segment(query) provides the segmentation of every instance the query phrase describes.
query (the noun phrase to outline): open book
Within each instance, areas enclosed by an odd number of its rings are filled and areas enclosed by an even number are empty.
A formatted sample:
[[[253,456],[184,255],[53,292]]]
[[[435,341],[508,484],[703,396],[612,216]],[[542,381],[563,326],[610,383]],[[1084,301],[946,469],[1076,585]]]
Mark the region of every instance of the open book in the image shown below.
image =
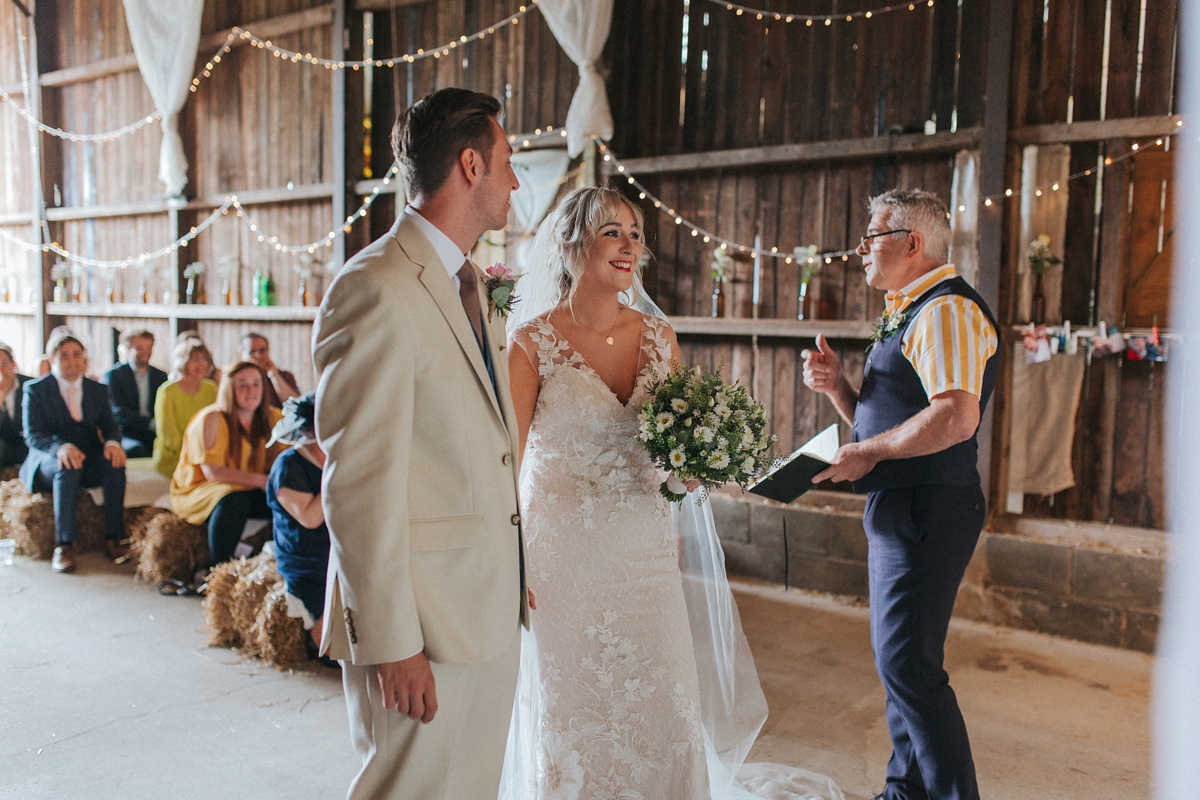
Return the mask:
[[[748,491],[784,503],[790,503],[813,487],[812,478],[830,466],[831,461],[839,446],[838,424],[833,424],[808,441],[786,458],[776,462],[766,474],[748,487]]]

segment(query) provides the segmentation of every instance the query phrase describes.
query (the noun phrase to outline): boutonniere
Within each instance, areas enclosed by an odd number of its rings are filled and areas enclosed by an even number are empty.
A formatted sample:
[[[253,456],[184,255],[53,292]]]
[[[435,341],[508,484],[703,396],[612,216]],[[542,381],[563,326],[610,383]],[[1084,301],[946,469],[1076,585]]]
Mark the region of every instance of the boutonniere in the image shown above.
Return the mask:
[[[485,270],[484,284],[487,296],[488,312],[488,321],[491,322],[494,314],[498,312],[502,319],[507,317],[517,300],[512,293],[520,276],[513,273],[501,263],[497,263]]]
[[[875,345],[896,334],[903,326],[907,318],[908,310],[896,313],[884,312],[873,325],[873,330],[868,347],[868,351]]]

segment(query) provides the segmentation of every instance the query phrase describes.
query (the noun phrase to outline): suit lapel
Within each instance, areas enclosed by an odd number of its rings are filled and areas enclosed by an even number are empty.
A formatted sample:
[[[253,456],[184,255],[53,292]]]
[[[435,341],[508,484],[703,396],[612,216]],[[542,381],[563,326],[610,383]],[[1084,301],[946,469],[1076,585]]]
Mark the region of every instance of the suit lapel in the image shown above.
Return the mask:
[[[439,308],[469,362],[501,423],[507,426],[503,412],[496,397],[481,351],[454,285],[428,239],[412,221],[402,214],[393,229],[394,238],[411,261],[422,267],[419,279]],[[489,347],[493,347],[492,338],[489,331]],[[486,325],[486,310],[483,317]],[[497,360],[493,357],[493,368]]]

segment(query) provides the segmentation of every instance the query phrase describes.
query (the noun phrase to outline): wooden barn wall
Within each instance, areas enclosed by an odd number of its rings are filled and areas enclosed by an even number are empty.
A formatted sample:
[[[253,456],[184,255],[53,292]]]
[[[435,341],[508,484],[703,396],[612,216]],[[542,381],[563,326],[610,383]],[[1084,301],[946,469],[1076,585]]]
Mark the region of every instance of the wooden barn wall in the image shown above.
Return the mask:
[[[426,58],[396,69],[372,70],[369,127],[358,116],[347,114],[347,173],[350,179],[381,177],[394,162],[389,136],[396,117],[412,103],[441,88],[457,86],[491,94],[502,102],[505,128],[510,133],[529,133],[549,127],[562,128],[578,79],[578,70],[554,39],[543,17],[536,10],[522,17],[519,23],[502,26],[494,34],[455,49],[449,57]],[[465,31],[480,31],[518,11],[524,0],[441,0],[372,12],[375,58],[416,51],[451,42]],[[348,243],[348,250],[357,249],[389,230],[397,212],[394,195],[387,194],[374,204],[369,226],[357,226]],[[362,58],[364,13],[351,14],[349,58]],[[353,73],[347,85],[348,107],[365,108],[365,74]],[[356,144],[369,141],[370,158]]]
[[[33,158],[31,152],[31,135],[27,123],[4,103],[0,111],[0,197],[0,228],[7,234],[27,241],[32,238],[31,211],[33,204]],[[37,256],[0,237],[0,340],[13,347],[19,367],[26,370],[41,349],[40,336],[35,335],[33,317],[24,315],[4,314],[2,304],[30,302],[32,295],[31,276],[36,274]],[[15,8],[2,11],[0,30],[0,83],[8,87],[21,85],[22,77],[20,66],[16,14]],[[24,99],[15,95],[17,103]]]
[[[602,58],[615,123],[614,152],[626,158],[919,132],[967,129],[981,124],[988,3],[950,0],[830,25],[774,22],[771,13],[825,13],[829,3],[812,0],[763,0],[767,25],[705,0],[616,0],[611,34]],[[1010,126],[1167,114],[1174,110],[1178,0],[1016,0]],[[334,178],[332,72],[284,61],[252,47],[237,47],[189,99],[182,121],[192,197],[329,184]],[[687,218],[748,245],[757,233],[782,251],[810,242],[825,251],[851,247],[866,227],[866,199],[892,185],[927,188],[949,201],[953,153],[643,176],[647,186]],[[562,125],[579,76],[536,10],[485,39],[409,66],[346,72],[346,180],[380,177],[391,165],[390,129],[397,113],[438,87],[463,85],[501,97],[510,133]],[[1061,309],[1073,323],[1168,324],[1171,213],[1129,193],[1151,197],[1169,163],[1146,154],[1070,183]],[[1028,513],[1161,525],[1161,390],[1169,369],[1110,360],[1089,369],[1076,440],[1079,487],[1049,501],[1027,500]],[[143,202],[162,192],[156,176],[160,127],[151,125],[112,143],[76,144],[42,136],[45,195],[49,207]],[[811,341],[749,338],[684,336],[684,354],[692,363],[723,364],[769,405],[782,453],[837,418],[828,402],[804,390],[799,377],[799,351]],[[279,254],[230,213],[154,273],[125,269],[114,282],[114,300],[136,301],[143,283],[152,298],[173,286],[175,270],[198,258],[210,267],[203,286],[210,304],[223,301],[217,263],[223,254],[238,256],[234,301],[248,302],[255,266],[272,272],[281,305],[297,304],[297,258]],[[372,12],[373,42],[364,40],[364,12],[347,11],[348,59],[370,47],[379,58],[445,43],[516,12],[521,0],[439,0]],[[131,52],[120,0],[39,0],[40,15],[57,23],[40,34],[43,72]],[[711,249],[646,205],[648,241],[655,256],[646,285],[668,314],[707,315],[711,294]],[[149,95],[135,70],[44,91],[44,118],[54,125],[86,132],[116,127],[151,111]],[[187,209],[174,228],[164,212],[51,224],[52,234],[72,250],[101,259],[159,246],[208,214]],[[269,335],[276,359],[311,387],[307,323],[195,322],[221,362],[235,357],[240,334],[253,327]],[[822,318],[868,321],[878,315],[883,300],[865,286],[857,257],[825,265],[812,289]],[[29,212],[31,195],[27,127],[13,112],[0,113],[0,216]],[[317,240],[332,228],[332,201],[323,197],[247,207],[256,223],[288,244]],[[318,0],[208,0],[202,25],[205,34],[323,5]],[[799,277],[795,266],[765,258],[761,314],[794,318]],[[28,256],[0,244],[0,292],[24,301],[32,287]],[[347,256],[386,230],[398,209],[386,194],[347,238]],[[271,38],[282,46],[323,56],[333,51],[328,24]],[[1129,150],[1129,139],[1071,145],[1072,173]],[[41,348],[31,318],[0,314],[0,335],[31,355]],[[111,358],[111,333],[134,320],[68,321],[87,330],[96,363]],[[1005,250],[1000,313],[1006,323],[1018,322],[1012,300],[1018,254],[1010,236]],[[738,316],[748,316],[751,263],[739,260],[729,298]],[[835,341],[854,379],[862,372],[863,341]],[[79,299],[102,302],[107,282],[90,268]],[[314,303],[328,284],[323,248],[310,289]],[[0,82],[20,81],[15,58],[0,58]],[[0,52],[15,53],[13,26],[0,24]],[[839,13],[872,8],[876,0],[837,0]],[[1134,457],[1142,430],[1151,434],[1141,460]],[[6,230],[28,235],[28,227],[1,221]]]

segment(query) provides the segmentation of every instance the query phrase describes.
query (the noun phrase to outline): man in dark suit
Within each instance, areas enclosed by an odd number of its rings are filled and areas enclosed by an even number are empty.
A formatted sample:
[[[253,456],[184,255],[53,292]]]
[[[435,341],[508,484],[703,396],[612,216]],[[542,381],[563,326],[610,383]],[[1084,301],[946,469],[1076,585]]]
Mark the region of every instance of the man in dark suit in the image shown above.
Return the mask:
[[[52,373],[24,385],[23,430],[29,453],[20,470],[20,478],[30,491],[52,491],[55,516],[56,544],[51,567],[57,572],[75,571],[74,543],[77,533],[76,511],[80,489],[103,486],[106,542],[106,553],[113,560],[125,557],[123,514],[126,454],[120,444],[120,431],[109,403],[108,390],[104,385],[85,377],[87,358],[83,344],[67,329],[55,329],[46,346],[52,365]]]
[[[21,466],[29,450],[24,441],[22,427],[22,393],[25,382],[31,380],[28,376],[17,374],[14,353],[9,345],[0,342],[0,467]]]
[[[159,387],[167,381],[167,374],[149,364],[154,345],[154,334],[144,329],[137,329],[123,334],[121,342],[126,354],[126,361],[116,364],[105,373],[102,382],[108,386],[113,413],[121,432],[121,445],[129,458],[140,458],[152,456],[155,435],[154,422],[155,397]]]

